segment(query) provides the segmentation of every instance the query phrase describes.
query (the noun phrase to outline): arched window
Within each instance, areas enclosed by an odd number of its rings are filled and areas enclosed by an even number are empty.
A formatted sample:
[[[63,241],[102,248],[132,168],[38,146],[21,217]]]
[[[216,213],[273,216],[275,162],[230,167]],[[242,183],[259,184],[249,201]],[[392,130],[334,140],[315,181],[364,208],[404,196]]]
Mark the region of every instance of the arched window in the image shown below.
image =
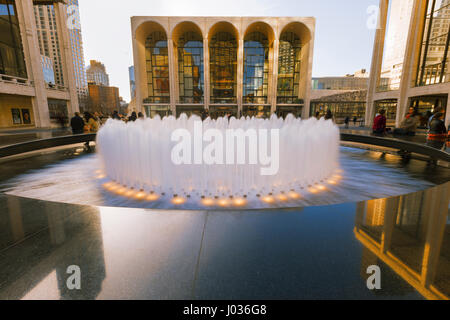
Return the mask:
[[[168,56],[167,37],[165,33],[156,31],[152,33],[147,37],[145,45],[146,49],[146,66],[148,90],[148,98],[144,99],[144,103],[170,103],[169,67]]]
[[[285,32],[280,36],[279,51],[278,74],[277,98],[277,102],[283,104],[294,104],[298,102],[299,92],[300,71],[301,61],[301,44],[300,39],[294,32]]]
[[[203,47],[203,39],[198,33],[192,32],[186,32],[179,38],[178,47],[178,63],[179,85],[179,94],[181,103],[202,103],[203,101],[204,86]]]
[[[269,54],[269,43],[267,37],[260,32],[253,32],[245,37],[244,46],[244,74],[243,95],[244,103],[255,104],[259,103],[263,104],[267,103],[268,87]]]
[[[229,32],[218,32],[211,38],[209,51],[210,53],[210,69],[211,103],[236,103],[237,74],[237,42],[235,37]]]

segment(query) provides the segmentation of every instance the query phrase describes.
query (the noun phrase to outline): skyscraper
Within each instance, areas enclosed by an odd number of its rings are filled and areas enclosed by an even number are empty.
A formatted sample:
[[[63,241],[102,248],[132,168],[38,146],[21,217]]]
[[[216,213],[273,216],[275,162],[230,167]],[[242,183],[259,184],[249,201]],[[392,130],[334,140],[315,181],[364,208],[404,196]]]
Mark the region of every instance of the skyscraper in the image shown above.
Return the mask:
[[[61,59],[60,38],[55,16],[55,10],[53,5],[35,5],[34,11],[37,29],[39,46],[41,55],[48,57],[53,61],[53,68],[55,75],[55,85],[61,87],[68,86],[64,82],[63,68]],[[67,24],[73,61],[75,82],[80,108],[83,110],[85,106],[88,93],[87,82],[84,60],[82,36],[81,32],[80,17],[78,4],[78,0],[67,0],[63,7],[67,14],[68,20]]]
[[[104,65],[102,63],[95,60],[91,60],[90,65],[87,69],[87,79],[89,83],[93,83],[93,84],[105,86],[109,86],[109,77],[107,73],[106,74],[106,69]]]

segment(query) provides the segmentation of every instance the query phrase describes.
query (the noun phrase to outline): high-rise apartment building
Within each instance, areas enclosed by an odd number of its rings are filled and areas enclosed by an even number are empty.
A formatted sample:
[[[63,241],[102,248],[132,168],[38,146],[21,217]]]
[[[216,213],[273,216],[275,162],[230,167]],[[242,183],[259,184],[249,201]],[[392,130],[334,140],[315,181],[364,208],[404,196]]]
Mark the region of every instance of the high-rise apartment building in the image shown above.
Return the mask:
[[[70,45],[70,38],[67,26],[68,16],[67,7],[63,0],[0,0],[0,128],[41,127],[49,127],[57,124],[61,118],[68,118],[79,109],[72,52]]]
[[[39,44],[41,55],[48,57],[53,61],[53,67],[55,75],[55,83],[48,85],[54,86],[65,87],[63,76],[62,65],[62,61],[59,42],[59,38],[55,14],[55,10],[53,5],[36,5],[34,8]],[[68,18],[67,24],[74,69],[75,82],[80,108],[84,110],[88,93],[87,82],[84,60],[83,46],[80,21],[79,22],[80,12],[79,14],[78,0],[65,0],[64,10],[66,11]]]
[[[106,71],[104,64],[95,60],[91,60],[89,65],[87,69],[87,79],[88,83],[92,83],[98,85],[109,86],[109,77]]]

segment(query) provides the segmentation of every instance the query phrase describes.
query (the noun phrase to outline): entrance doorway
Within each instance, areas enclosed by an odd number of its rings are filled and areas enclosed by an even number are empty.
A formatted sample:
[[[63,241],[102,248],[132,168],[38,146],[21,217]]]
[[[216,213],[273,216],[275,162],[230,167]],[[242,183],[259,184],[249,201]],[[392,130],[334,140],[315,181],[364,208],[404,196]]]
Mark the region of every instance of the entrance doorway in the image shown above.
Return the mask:
[[[212,119],[216,119],[220,117],[229,116],[233,116],[237,118],[238,116],[238,107],[236,106],[210,106],[209,109],[209,115]]]
[[[270,118],[271,112],[271,106],[269,105],[264,106],[262,105],[258,106],[254,106],[244,105],[243,107],[243,111],[242,116],[247,117],[247,116],[252,117],[261,118],[265,119]]]
[[[169,106],[166,105],[162,106],[154,106],[156,105],[151,106],[145,105],[144,108],[147,118],[148,117],[152,118],[158,115],[162,118],[166,116],[167,116],[171,115],[171,111]]]

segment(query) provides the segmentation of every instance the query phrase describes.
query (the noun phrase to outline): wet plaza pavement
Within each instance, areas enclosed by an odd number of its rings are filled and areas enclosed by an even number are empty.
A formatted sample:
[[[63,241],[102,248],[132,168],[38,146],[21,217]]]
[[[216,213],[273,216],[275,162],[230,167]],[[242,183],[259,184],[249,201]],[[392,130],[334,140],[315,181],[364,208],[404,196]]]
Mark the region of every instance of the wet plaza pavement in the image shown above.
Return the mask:
[[[447,191],[439,188],[430,193],[363,203],[288,210],[250,211],[169,211],[81,206],[47,202],[0,195],[1,214],[0,259],[0,299],[393,299],[412,299],[433,298],[449,294],[449,230],[447,225],[444,234],[435,234],[440,222],[436,221],[431,224],[413,220],[417,212],[408,211],[411,202],[424,197],[435,197]],[[421,265],[425,241],[410,229],[425,228],[426,237],[438,237],[444,249],[427,272],[435,272],[435,279],[430,290],[421,284],[421,272],[429,265]],[[373,210],[375,206],[391,205],[402,201],[401,219],[410,219],[413,224],[392,229],[383,212]],[[370,291],[366,286],[367,268],[370,264],[380,266],[382,275],[381,290]],[[65,286],[69,275],[66,271],[70,265],[79,266],[81,271],[81,290],[70,290]],[[380,233],[389,233],[390,243],[380,243]],[[442,216],[444,211],[437,208],[436,213]],[[389,249],[382,253],[381,245]]]

